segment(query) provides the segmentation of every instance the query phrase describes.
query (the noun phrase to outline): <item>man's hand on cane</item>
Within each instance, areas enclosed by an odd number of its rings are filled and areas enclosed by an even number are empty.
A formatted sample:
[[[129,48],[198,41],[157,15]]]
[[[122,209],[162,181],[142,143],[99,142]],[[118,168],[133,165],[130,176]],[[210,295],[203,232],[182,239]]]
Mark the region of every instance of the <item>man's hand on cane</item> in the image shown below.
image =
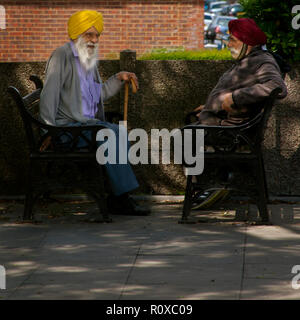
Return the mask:
[[[137,91],[139,88],[138,80],[135,74],[136,73],[125,72],[127,71],[122,71],[117,74],[117,78],[120,80],[126,81],[128,84],[130,81],[133,87],[133,91]],[[135,85],[135,89],[134,87]]]

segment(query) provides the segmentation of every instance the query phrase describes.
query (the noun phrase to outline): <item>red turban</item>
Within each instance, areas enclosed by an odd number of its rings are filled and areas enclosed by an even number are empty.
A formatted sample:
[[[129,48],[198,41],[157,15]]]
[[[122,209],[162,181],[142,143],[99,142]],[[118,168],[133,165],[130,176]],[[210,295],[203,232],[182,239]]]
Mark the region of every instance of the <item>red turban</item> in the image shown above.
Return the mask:
[[[241,19],[236,19],[229,21],[229,32],[234,36],[244,43],[251,46],[262,45],[266,43],[267,42],[267,38],[265,34],[257,25],[254,20],[253,20],[249,18],[239,18]]]

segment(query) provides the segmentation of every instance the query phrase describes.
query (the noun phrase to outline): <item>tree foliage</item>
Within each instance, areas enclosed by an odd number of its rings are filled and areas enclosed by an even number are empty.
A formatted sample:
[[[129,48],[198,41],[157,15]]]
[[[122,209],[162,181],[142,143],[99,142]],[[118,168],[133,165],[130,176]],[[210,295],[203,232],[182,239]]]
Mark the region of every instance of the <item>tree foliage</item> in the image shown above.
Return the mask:
[[[296,5],[300,4],[299,0],[239,0],[240,4],[244,7],[244,13],[239,17],[248,17],[254,19],[259,26],[266,34],[268,38],[267,46],[269,50],[279,54],[289,61],[300,61],[300,29],[296,30],[293,28],[292,23],[293,17],[297,14],[292,14],[292,8]]]

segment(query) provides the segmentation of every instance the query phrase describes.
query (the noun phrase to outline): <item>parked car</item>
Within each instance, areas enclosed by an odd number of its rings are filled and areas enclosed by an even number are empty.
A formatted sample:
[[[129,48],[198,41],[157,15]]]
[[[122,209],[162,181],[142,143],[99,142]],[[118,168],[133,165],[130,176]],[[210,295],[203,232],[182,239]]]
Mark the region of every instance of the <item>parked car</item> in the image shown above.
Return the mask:
[[[206,39],[210,40],[214,43],[215,39],[223,40],[226,35],[228,31],[228,24],[230,20],[237,19],[236,17],[230,16],[224,16],[216,15],[213,20],[209,26],[205,34]]]
[[[216,2],[216,0],[205,0],[204,7],[205,12],[208,12],[210,8],[210,4],[214,2]]]
[[[218,1],[216,2],[211,2],[210,5],[209,12],[214,14],[217,15],[221,15],[222,8],[228,5],[229,4],[225,1]]]
[[[238,14],[239,13],[244,11],[243,6],[238,3],[234,3],[236,4],[229,5],[222,8],[221,13],[222,15],[233,16],[237,16]]]
[[[204,30],[205,32],[208,28],[208,27],[212,21],[215,15],[210,13],[205,12],[204,15]]]

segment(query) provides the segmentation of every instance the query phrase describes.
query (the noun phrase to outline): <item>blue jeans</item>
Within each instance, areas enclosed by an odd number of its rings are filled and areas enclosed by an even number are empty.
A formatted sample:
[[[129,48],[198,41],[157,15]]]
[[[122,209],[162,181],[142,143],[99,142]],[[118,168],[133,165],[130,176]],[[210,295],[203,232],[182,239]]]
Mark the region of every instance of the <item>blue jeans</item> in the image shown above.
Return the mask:
[[[110,182],[113,193],[117,196],[131,191],[135,189],[139,186],[130,164],[129,163],[123,164],[118,163],[114,164],[106,163],[105,166]],[[118,159],[118,152],[119,148],[118,144],[119,138],[119,125],[101,121],[99,120],[95,125],[100,125],[112,130],[113,130],[116,136],[116,159]],[[60,136],[58,141],[55,143],[66,146],[70,145],[72,138],[71,134],[66,133]],[[87,143],[84,139],[80,137],[78,142],[76,146],[78,149],[87,147]],[[91,131],[83,131],[84,136],[91,141]],[[77,122],[69,124],[72,126],[86,126],[86,124]],[[100,146],[104,141],[97,141],[97,145]],[[129,143],[127,139],[128,144],[127,147],[127,152],[128,154]],[[122,129],[126,130],[124,127]]]

